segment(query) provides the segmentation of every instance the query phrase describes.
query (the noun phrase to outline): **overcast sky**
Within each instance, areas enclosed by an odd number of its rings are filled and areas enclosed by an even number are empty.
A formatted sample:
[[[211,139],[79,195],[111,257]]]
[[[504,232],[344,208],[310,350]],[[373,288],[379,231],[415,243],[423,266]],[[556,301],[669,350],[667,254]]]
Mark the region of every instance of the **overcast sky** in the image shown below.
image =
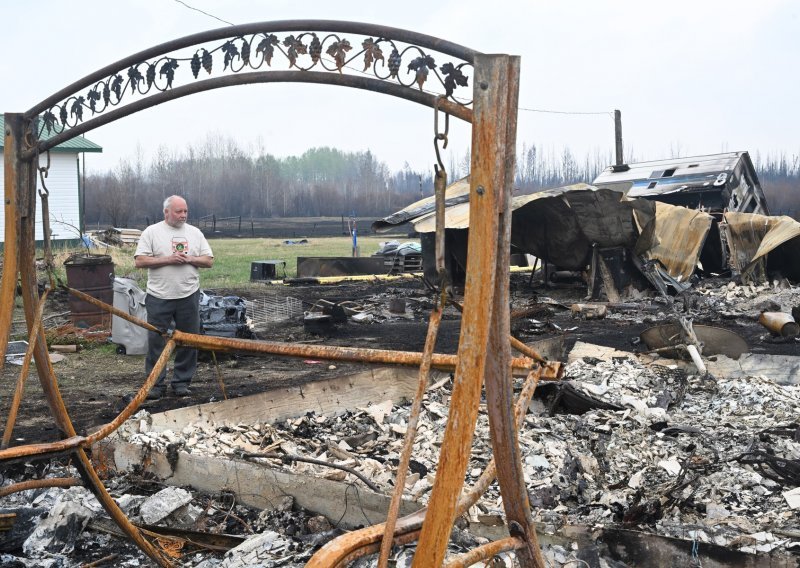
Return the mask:
[[[522,56],[517,146],[535,144],[546,152],[558,153],[567,145],[579,159],[587,152],[613,153],[613,109],[622,110],[625,151],[640,160],[748,149],[754,155],[800,155],[800,111],[797,106],[800,83],[800,3],[795,0],[726,1],[674,0],[668,4],[626,0],[522,1],[490,0],[375,2],[298,2],[294,0],[185,0],[187,4],[234,24],[285,19],[338,19],[387,25],[436,36],[486,53],[506,53]],[[214,135],[232,138],[243,147],[280,156],[297,155],[314,146],[333,146],[350,152],[370,149],[393,170],[408,162],[412,168],[430,170],[433,163],[433,110],[397,98],[339,87],[296,84],[268,84],[229,88],[183,98],[131,116],[88,133],[88,138],[104,147],[103,155],[87,155],[87,169],[96,171],[115,167],[123,159],[132,159],[139,147],[146,158],[161,146],[177,153]],[[174,0],[40,0],[34,3],[3,1],[0,111],[22,112],[72,82],[100,68],[150,46],[226,24]],[[460,159],[471,143],[468,127],[454,118],[445,163],[450,153]]]

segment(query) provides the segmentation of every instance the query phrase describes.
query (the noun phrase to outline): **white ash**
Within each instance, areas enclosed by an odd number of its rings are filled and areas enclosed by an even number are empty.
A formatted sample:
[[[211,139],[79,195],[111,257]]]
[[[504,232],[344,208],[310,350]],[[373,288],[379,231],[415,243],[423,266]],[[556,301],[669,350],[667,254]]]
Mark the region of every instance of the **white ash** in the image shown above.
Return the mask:
[[[647,367],[630,358],[618,358],[611,362],[575,362],[567,368],[565,380],[581,391],[609,403],[620,405],[624,410],[591,410],[581,415],[528,414],[519,437],[525,476],[536,520],[551,524],[595,524],[620,526],[626,512],[633,528],[724,545],[749,551],[786,547],[790,539],[776,537],[761,543],[754,535],[777,529],[796,532],[800,525],[782,494],[793,487],[773,480],[737,458],[758,448],[785,459],[800,460],[800,443],[791,437],[763,431],[795,422],[800,401],[800,386],[780,386],[764,378],[720,380],[687,375],[656,365]],[[411,405],[397,405],[377,424],[375,411],[358,410],[335,416],[308,415],[276,424],[234,424],[215,429],[188,427],[181,432],[130,432],[139,428],[125,428],[127,439],[163,450],[176,444],[186,452],[232,457],[263,453],[276,457],[255,458],[271,467],[361,484],[351,473],[302,462],[285,463],[279,458],[287,453],[344,465],[362,473],[387,494],[391,493]],[[433,485],[451,392],[441,387],[426,393],[404,497],[425,503]],[[475,481],[491,458],[487,414],[481,405],[466,483]],[[502,501],[495,483],[469,514],[483,512],[502,513]],[[662,498],[662,511],[656,515],[636,512]],[[145,416],[136,416],[133,425],[146,423]]]

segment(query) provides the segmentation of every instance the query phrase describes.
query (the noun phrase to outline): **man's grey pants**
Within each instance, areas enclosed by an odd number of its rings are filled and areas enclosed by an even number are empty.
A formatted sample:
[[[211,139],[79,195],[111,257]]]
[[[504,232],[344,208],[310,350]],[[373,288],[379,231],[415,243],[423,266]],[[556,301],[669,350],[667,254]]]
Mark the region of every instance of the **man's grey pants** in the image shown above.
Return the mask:
[[[147,310],[147,322],[162,330],[167,330],[174,320],[176,330],[198,334],[200,330],[199,301],[199,290],[189,296],[179,299],[163,299],[147,294],[145,303]],[[175,352],[175,358],[172,382],[173,389],[188,386],[194,376],[197,364],[197,349],[187,347],[178,347]],[[148,349],[145,368],[148,377],[164,348],[166,342],[162,335],[148,330]],[[165,391],[166,366],[152,390]]]

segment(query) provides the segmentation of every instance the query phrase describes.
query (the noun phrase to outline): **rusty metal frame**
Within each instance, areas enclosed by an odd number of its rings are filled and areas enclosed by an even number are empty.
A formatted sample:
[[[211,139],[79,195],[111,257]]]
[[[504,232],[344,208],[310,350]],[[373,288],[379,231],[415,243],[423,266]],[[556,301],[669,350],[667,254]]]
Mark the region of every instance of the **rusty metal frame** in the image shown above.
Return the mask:
[[[77,458],[76,465],[83,481],[126,535],[161,567],[173,564],[122,512],[108,494],[86,454],[86,447],[117,429],[139,406],[175,345],[336,360],[455,369],[454,389],[436,481],[426,510],[398,520],[390,538],[394,545],[419,539],[413,566],[439,566],[443,563],[452,523],[490,484],[495,466],[490,466],[472,491],[460,499],[483,383],[486,391],[496,470],[512,538],[453,560],[454,566],[502,550],[516,549],[521,567],[543,567],[523,480],[516,430],[538,379],[558,379],[560,366],[545,363],[539,354],[509,337],[509,274],[510,200],[513,181],[520,58],[506,55],[486,55],[437,38],[384,26],[349,22],[294,20],[235,26],[192,35],[145,50],[86,76],[23,113],[5,114],[5,233],[4,266],[0,288],[0,362],[4,361],[19,275],[31,351],[50,410],[63,439],[58,442],[0,449],[0,462],[70,453]],[[330,348],[215,338],[173,331],[157,365],[126,409],[92,436],[78,436],[66,409],[47,353],[34,259],[34,223],[36,208],[36,171],[38,154],[75,136],[138,111],[197,92],[234,85],[286,81],[348,86],[396,96],[430,107],[472,123],[469,255],[460,341],[457,356],[348,348]],[[237,72],[251,64],[245,56],[235,73],[172,88],[171,74],[167,85],[149,94],[157,62],[176,68],[178,59],[164,55],[181,48],[197,46],[192,66],[196,78],[204,42],[229,38],[220,49],[228,54],[231,45],[249,46],[245,34],[267,38],[272,31],[304,30],[298,37],[316,37],[315,31],[329,33],[317,47],[329,40],[342,48],[340,33],[354,33],[370,36],[359,55],[373,49],[376,41],[393,46],[393,76],[381,77],[374,61],[375,78],[341,74],[348,61],[340,48],[335,55],[337,68],[321,67],[336,74],[310,70],[319,60],[305,68],[290,59],[290,71]],[[308,566],[340,566],[357,557],[376,551],[386,526],[376,525],[331,541],[312,558]],[[437,95],[421,91],[432,62],[424,48],[461,59],[463,63],[435,72],[447,92]],[[400,56],[394,42],[406,42],[421,55],[411,64],[425,67],[425,75],[416,74],[418,90],[396,77]],[[131,83],[133,95],[148,95],[102,114],[106,109],[121,103],[119,73],[143,66],[149,71],[147,88]],[[465,105],[453,97],[453,89],[468,82],[460,73],[463,65],[473,66],[472,102]],[[525,391],[521,394],[516,415],[512,409],[512,376],[521,369],[530,375]],[[83,107],[89,108],[80,92],[86,88],[95,117],[83,122]],[[527,356],[511,358],[511,345]],[[43,124],[53,135],[41,141]],[[100,111],[95,107],[101,92],[104,103]],[[69,104],[75,118],[64,117]],[[103,305],[105,310],[116,313],[112,306]],[[62,121],[56,125],[56,108]],[[114,84],[116,99],[110,94]]]

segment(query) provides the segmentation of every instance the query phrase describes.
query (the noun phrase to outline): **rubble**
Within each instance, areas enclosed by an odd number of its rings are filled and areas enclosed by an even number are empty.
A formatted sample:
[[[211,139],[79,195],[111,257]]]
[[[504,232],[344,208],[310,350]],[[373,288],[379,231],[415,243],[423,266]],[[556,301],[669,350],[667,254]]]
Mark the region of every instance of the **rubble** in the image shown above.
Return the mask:
[[[631,357],[614,357],[611,361],[579,360],[568,365],[561,389],[574,388],[593,407],[569,415],[553,401],[552,387],[539,387],[543,398],[534,400],[519,437],[526,481],[536,520],[556,528],[563,525],[606,525],[627,526],[662,535],[725,546],[747,552],[786,551],[798,545],[797,539],[781,537],[779,532],[800,531],[800,527],[788,504],[795,494],[784,495],[800,482],[787,464],[800,464],[800,442],[797,437],[796,410],[800,402],[800,386],[780,386],[764,377],[728,379],[699,376],[660,365],[646,365]],[[249,458],[271,468],[359,485],[354,475],[311,463],[281,460],[280,453],[300,455],[344,465],[366,477],[388,495],[391,491],[410,406],[384,403],[329,416],[310,414],[272,424],[231,424],[216,428],[185,426],[181,432],[151,432],[140,428],[148,422],[141,416],[119,431],[122,438],[164,453],[178,444],[181,452],[241,459],[246,452],[277,452],[269,456]],[[405,496],[424,505],[434,481],[449,399],[449,383],[441,383],[426,393]],[[481,412],[467,480],[474,481],[483,470],[491,453],[486,414]],[[494,485],[469,513],[470,520],[479,523],[479,515],[502,515],[502,499]]]

